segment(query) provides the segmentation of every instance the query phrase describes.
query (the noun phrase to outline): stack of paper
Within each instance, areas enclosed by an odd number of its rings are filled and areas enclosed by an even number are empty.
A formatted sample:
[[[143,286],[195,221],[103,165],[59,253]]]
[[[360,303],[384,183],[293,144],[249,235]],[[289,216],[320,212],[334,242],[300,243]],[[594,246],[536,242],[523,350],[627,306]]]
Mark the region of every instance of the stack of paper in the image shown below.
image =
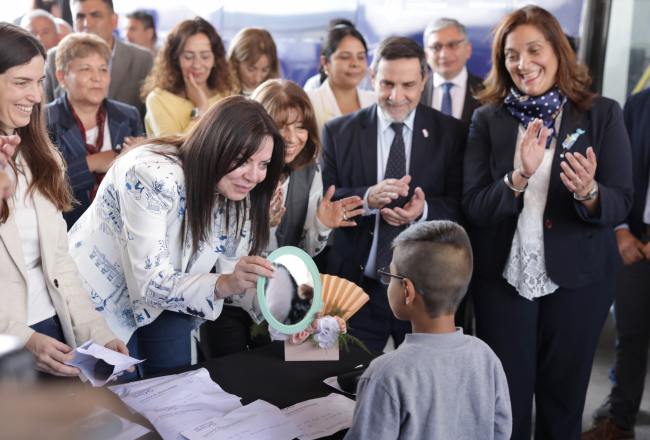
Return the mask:
[[[355,404],[354,400],[348,398],[340,394],[332,393],[325,397],[308,400],[283,409],[282,413],[290,419],[299,429],[301,433],[298,437],[301,440],[309,440],[316,439],[332,435],[337,432],[351,427]]]
[[[211,379],[206,368],[196,370],[176,375],[172,375],[120,385],[112,386],[108,388],[119,396],[128,406],[148,419],[156,429],[163,439],[182,439],[180,433],[207,420],[223,416],[241,406],[240,398],[225,391]]]
[[[237,409],[224,416],[212,419],[189,430],[182,432],[182,436],[189,440],[215,440],[219,439],[238,440],[290,440],[298,437],[301,433],[297,426],[282,413],[279,408],[265,401],[259,400]]]
[[[352,418],[355,404],[353,400],[339,394],[331,394],[326,397],[305,401],[282,410],[265,401],[259,400],[240,408],[236,409],[224,416],[217,417],[197,425],[193,429],[182,431],[182,436],[189,440],[290,440],[296,438],[303,440],[310,440],[328,436],[351,426]]]

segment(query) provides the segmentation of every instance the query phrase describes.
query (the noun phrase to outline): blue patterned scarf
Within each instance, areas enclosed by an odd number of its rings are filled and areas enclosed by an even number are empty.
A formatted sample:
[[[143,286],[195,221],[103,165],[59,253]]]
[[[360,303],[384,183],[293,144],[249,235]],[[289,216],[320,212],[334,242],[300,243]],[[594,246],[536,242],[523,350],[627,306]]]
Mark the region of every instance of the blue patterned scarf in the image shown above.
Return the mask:
[[[552,138],[557,135],[554,128],[555,119],[559,114],[566,99],[558,87],[554,87],[544,94],[536,97],[521,94],[517,89],[513,87],[505,98],[504,103],[509,112],[526,128],[531,121],[537,118],[542,119],[543,125],[551,130],[551,134],[547,141],[547,149],[550,144]]]

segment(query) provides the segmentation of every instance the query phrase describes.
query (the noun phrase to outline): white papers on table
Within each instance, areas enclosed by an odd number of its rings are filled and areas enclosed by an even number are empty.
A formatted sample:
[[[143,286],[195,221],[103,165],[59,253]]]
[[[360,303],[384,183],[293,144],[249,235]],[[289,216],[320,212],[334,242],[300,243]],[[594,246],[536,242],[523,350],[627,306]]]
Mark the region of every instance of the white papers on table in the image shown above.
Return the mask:
[[[87,380],[95,387],[102,386],[116,377],[132,366],[144,361],[139,360],[94,343],[90,340],[78,347],[74,351],[75,357],[72,361],[64,362],[68,365],[79,368],[80,372],[80,376],[82,380]]]
[[[290,440],[297,437],[301,440],[310,440],[328,436],[351,426],[355,402],[347,397],[333,393],[326,397],[305,401],[281,410],[267,402],[259,400],[240,408],[236,409],[224,416],[214,418],[198,425],[191,429],[182,432],[182,436],[189,440]]]
[[[224,415],[241,406],[240,398],[225,391],[211,379],[206,369],[202,368],[197,370],[120,385],[112,386],[108,388],[119,396],[129,407],[140,413],[151,422],[163,439],[181,439],[180,433],[207,420]]]
[[[232,411],[225,416],[214,418],[182,433],[183,436],[189,440],[290,440],[299,436],[301,432],[296,425],[283,414],[279,408],[265,401],[259,400]]]
[[[328,436],[333,434],[341,430],[351,427],[355,403],[353,400],[339,394],[333,393],[325,397],[309,400],[293,405],[282,410],[282,413],[299,427],[301,434],[298,438],[301,440],[310,440]]]
[[[325,379],[323,381],[325,384],[341,392],[345,392],[340,386],[338,382],[337,376],[333,376]]]

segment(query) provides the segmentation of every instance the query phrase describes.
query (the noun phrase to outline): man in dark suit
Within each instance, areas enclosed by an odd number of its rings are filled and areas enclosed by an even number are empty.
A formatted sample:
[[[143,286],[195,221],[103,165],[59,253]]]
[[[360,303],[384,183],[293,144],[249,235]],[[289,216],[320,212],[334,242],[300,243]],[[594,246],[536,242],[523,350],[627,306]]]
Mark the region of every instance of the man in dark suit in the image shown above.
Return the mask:
[[[461,120],[468,128],[474,110],[480,106],[479,102],[473,96],[482,86],[482,79],[468,72],[466,64],[472,53],[472,45],[468,38],[465,27],[455,19],[447,18],[440,18],[426,28],[423,34],[423,40],[427,61],[432,73],[427,79],[421,99],[421,103]]]
[[[617,334],[616,355],[614,370],[615,382],[609,395],[604,404],[594,413],[595,425],[593,429],[583,434],[582,438],[586,440],[597,440],[611,438],[623,439],[634,438],[634,427],[642,398],[647,371],[648,353],[650,342],[650,202],[649,195],[650,153],[650,90],[645,90],[631,97],[625,106],[624,115],[632,149],[634,196],[632,208],[625,222],[616,228],[616,238],[619,251],[624,263],[619,273],[617,290],[615,300],[615,318]]]
[[[328,267],[331,272],[357,283],[370,295],[370,300],[350,321],[351,333],[359,338],[372,350],[381,351],[390,335],[399,345],[411,326],[393,317],[387,301],[386,286],[380,283],[378,271],[389,265],[392,257],[391,240],[410,224],[433,219],[459,220],[460,216],[461,173],[465,134],[462,123],[429,107],[418,105],[427,75],[426,63],[423,48],[408,38],[390,37],[380,44],[372,66],[372,76],[378,96],[377,104],[331,121],[323,128],[323,186],[336,185],[335,199],[356,195],[364,199],[364,215],[355,219],[357,227],[336,229]]]
[[[112,0],[72,0],[71,3],[75,32],[89,32],[97,35],[107,42],[112,51],[111,68],[111,81],[108,98],[131,105],[139,109],[144,117],[144,105],[140,97],[140,88],[143,81],[151,69],[153,62],[152,54],[146,49],[120,41],[113,34],[118,22],[118,18],[114,11]],[[64,93],[57,80],[55,63],[56,53],[56,47],[48,52],[46,64],[46,75],[45,82],[46,102],[51,102]]]

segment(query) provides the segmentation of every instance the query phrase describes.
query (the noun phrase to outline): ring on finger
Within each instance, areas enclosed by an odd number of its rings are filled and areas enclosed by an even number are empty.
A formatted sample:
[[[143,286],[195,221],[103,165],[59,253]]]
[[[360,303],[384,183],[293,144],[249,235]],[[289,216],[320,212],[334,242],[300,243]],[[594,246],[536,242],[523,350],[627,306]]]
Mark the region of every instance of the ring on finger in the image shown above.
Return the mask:
[[[346,213],[344,210],[343,215],[343,221],[348,221],[348,218]]]

